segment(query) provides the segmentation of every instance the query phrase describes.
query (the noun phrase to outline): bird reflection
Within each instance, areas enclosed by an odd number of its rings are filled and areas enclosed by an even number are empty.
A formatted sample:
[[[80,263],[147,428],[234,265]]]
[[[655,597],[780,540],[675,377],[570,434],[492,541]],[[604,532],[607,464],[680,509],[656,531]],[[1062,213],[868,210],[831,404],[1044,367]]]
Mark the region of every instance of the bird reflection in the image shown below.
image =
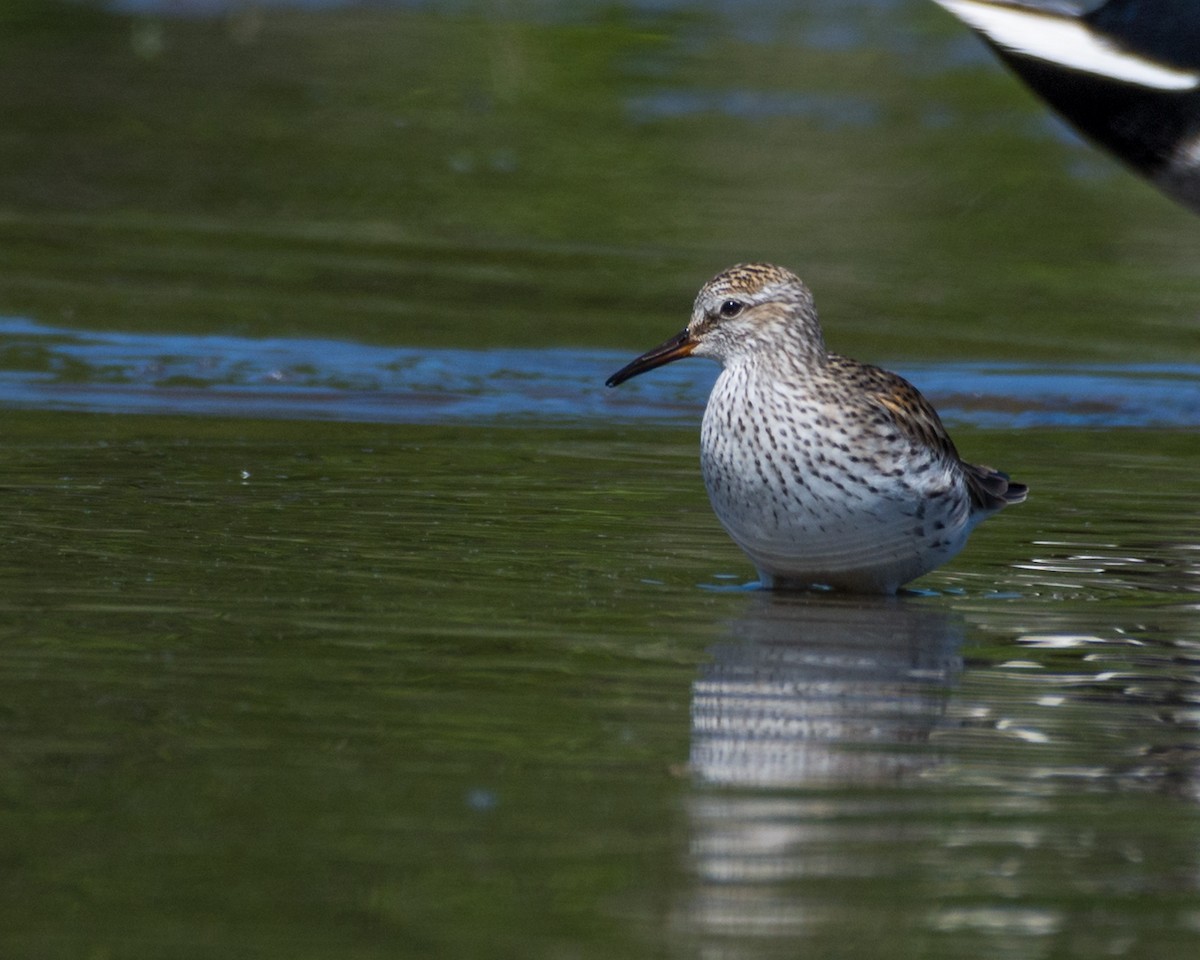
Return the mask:
[[[929,751],[911,748],[924,742],[944,712],[945,690],[960,671],[961,622],[935,606],[903,600],[842,600],[832,596],[777,595],[764,598],[730,628],[731,640],[713,649],[713,659],[693,686],[690,768],[697,779],[709,783],[763,787],[785,787],[829,783],[876,782],[909,773],[933,761]]]
[[[693,685],[690,768],[696,787],[687,799],[691,868],[698,881],[680,909],[680,925],[695,937],[749,935],[753,942],[797,936],[814,919],[805,915],[806,898],[790,886],[797,881],[853,876],[862,870],[861,831],[886,829],[891,818],[880,819],[878,792],[870,812],[854,813],[855,799],[838,788],[899,783],[938,763],[927,739],[943,720],[948,690],[961,672],[962,620],[916,598],[842,599],[835,595],[762,595],[745,615],[729,625],[729,639],[712,649],[713,659]]]

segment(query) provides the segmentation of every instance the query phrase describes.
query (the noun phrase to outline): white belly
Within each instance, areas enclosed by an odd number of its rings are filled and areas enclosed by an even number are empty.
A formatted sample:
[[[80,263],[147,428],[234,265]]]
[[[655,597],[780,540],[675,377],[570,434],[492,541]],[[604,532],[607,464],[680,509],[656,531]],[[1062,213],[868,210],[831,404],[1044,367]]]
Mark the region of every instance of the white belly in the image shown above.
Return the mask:
[[[932,461],[925,449],[914,450],[908,440],[888,440],[883,431],[857,431],[854,442],[843,435],[827,407],[796,395],[776,396],[770,390],[749,392],[725,371],[717,382],[705,413],[701,441],[703,474],[713,508],[724,527],[755,564],[766,587],[821,584],[848,589],[888,592],[946,561],[963,547],[972,524],[970,504],[957,463]]]

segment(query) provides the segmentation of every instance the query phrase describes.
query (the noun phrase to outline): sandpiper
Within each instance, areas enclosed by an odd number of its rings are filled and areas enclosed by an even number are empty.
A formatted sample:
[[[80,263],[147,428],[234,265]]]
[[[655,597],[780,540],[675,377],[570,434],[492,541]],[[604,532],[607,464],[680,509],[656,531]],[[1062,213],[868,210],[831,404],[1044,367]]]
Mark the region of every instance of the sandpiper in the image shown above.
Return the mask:
[[[689,324],[681,333],[630,362],[606,381],[610,388],[661,365],[689,356],[712,358],[724,366],[707,402],[701,433],[701,467],[711,503],[723,526],[756,566],[763,587],[778,589],[826,588],[888,594],[958,554],[976,523],[1007,505],[1025,500],[1027,488],[994,469],[963,462],[934,409],[912,385],[894,373],[828,352],[810,291],[794,273],[772,264],[752,263],[735,266],[715,276],[698,292]]]

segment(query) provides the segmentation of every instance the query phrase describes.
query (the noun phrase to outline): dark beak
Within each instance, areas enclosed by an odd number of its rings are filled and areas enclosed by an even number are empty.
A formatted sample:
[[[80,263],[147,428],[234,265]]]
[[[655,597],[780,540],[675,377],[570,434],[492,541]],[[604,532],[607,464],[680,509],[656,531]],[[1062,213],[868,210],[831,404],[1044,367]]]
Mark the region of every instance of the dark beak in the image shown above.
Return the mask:
[[[640,374],[691,354],[697,344],[686,329],[664,343],[648,351],[635,359],[608,378],[605,384],[609,387],[614,387]]]

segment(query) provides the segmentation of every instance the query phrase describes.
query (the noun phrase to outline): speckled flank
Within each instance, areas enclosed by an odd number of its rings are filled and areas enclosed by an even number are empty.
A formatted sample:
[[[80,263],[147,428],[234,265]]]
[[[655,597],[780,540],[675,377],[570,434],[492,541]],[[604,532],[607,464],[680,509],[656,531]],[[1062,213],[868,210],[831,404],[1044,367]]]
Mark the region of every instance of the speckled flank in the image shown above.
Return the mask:
[[[699,292],[684,338],[692,355],[713,358],[724,366],[708,401],[701,434],[701,467],[714,510],[725,528],[756,565],[764,585],[774,587],[826,586],[869,592],[890,592],[946,561],[962,549],[974,524],[1006,504],[1025,499],[1026,488],[992,469],[963,463],[933,408],[912,385],[893,373],[827,352],[809,289],[793,273],[770,264],[743,264],[719,274]],[[686,354],[676,350],[659,364]]]

